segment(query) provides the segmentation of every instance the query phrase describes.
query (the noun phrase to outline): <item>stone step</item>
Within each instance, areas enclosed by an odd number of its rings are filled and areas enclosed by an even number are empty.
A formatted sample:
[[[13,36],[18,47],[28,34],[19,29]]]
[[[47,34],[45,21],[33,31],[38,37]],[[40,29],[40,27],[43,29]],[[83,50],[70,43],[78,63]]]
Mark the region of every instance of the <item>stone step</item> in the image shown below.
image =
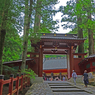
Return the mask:
[[[68,83],[47,83],[50,84],[61,84],[59,85],[63,84],[66,84],[71,85]]]
[[[54,92],[53,91],[54,95],[93,95],[85,92],[84,92]]]
[[[75,92],[86,92],[84,90],[78,89],[52,89],[53,92],[72,92],[70,93]]]
[[[77,87],[71,86],[49,86],[52,88],[75,88]]]
[[[50,82],[46,81],[46,83],[51,84],[69,84],[69,85],[71,84],[65,81],[65,82],[58,81],[60,82],[52,81],[48,81]]]
[[[53,90],[79,90],[81,89],[75,88],[50,88]]]
[[[49,84],[49,86],[71,86],[68,84]]]

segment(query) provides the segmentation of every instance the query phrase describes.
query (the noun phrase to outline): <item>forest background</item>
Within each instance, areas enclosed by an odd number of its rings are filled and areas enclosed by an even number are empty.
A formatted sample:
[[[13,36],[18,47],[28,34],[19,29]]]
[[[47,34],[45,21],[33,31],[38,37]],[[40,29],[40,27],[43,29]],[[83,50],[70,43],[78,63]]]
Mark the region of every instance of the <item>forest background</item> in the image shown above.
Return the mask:
[[[86,52],[84,53],[88,53],[88,55],[91,55],[95,53],[95,44],[94,46],[95,38],[95,4],[94,0],[72,0],[68,1],[66,6],[60,6],[58,10],[55,9],[55,5],[58,4],[58,0],[0,0],[0,66],[2,67],[3,62],[7,62],[16,60],[21,59],[22,59],[22,69],[25,68],[26,57],[27,51],[32,51],[33,53],[33,47],[32,49],[30,40],[32,39],[35,44],[40,39],[41,33],[51,33],[59,28],[60,27],[56,26],[58,22],[57,19],[55,22],[53,19],[53,15],[54,17],[56,13],[61,12],[63,13],[61,22],[67,22],[67,23],[62,25],[63,28],[68,29],[66,28],[70,28],[73,30],[68,33],[71,34],[77,34],[79,38],[86,38],[86,40],[84,44],[82,44],[78,47],[76,52],[81,53]],[[59,57],[59,54],[58,56],[56,55],[45,55],[45,57]],[[23,36],[20,36],[20,34],[23,30]],[[2,69],[0,70],[2,73]],[[63,56],[64,58],[64,55],[60,55]]]

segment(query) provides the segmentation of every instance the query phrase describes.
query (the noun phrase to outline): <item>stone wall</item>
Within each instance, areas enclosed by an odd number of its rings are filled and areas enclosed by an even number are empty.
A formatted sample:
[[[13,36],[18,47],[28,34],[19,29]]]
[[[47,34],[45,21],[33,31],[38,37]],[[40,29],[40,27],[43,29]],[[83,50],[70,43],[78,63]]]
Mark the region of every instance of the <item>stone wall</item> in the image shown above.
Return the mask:
[[[41,82],[39,83],[43,82],[43,77],[40,77],[36,76],[35,79],[31,79],[31,84],[36,83],[38,83]]]
[[[91,72],[89,72],[88,75],[89,80],[89,84],[90,84],[93,85],[91,84],[95,85],[95,75],[91,74]],[[76,83],[84,83],[82,79],[83,75],[78,75],[76,79]],[[73,78],[69,78],[71,79],[67,81],[73,82]]]
[[[77,83],[83,83],[82,76],[83,75],[77,75],[76,82]],[[68,81],[73,82],[73,78],[69,78],[71,79]]]

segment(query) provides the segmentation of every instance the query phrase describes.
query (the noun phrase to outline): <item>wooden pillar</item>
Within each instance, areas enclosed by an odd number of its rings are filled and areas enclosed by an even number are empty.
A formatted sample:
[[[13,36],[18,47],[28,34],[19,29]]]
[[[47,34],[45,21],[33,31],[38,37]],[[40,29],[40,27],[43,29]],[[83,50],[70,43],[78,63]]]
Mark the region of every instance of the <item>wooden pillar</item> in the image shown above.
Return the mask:
[[[17,74],[17,76],[16,87],[17,90],[16,95],[19,95],[19,74]]]
[[[84,55],[81,55],[82,61],[84,59]]]
[[[73,46],[71,46],[69,51],[70,61],[70,78],[72,75],[72,70],[74,70],[75,69],[73,59],[74,59],[73,56]]]
[[[0,95],[2,95],[3,88],[4,76],[5,75],[0,75]]]
[[[67,70],[68,80],[70,77],[70,55],[67,55]]]
[[[37,76],[42,77],[43,67],[43,52],[42,45],[40,45],[40,49],[39,60],[38,71],[39,69],[39,75]]]
[[[10,95],[14,95],[12,94],[13,88],[13,81],[14,75],[12,73],[10,76],[11,82],[9,84],[9,91]],[[18,94],[17,93],[17,95],[18,95]]]
[[[22,76],[21,81],[21,92],[23,89],[23,74],[21,74],[21,78]]]

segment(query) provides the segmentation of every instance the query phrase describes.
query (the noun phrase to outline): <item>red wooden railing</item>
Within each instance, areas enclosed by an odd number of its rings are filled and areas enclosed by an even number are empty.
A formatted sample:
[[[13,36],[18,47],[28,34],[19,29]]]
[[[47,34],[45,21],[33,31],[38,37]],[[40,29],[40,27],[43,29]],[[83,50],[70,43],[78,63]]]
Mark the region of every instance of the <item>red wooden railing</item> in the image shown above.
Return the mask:
[[[4,75],[0,75],[0,95],[2,95],[3,88],[3,84],[4,85],[9,83],[9,91],[7,95],[11,95],[16,94],[14,95],[19,95],[19,91],[22,91],[24,87],[25,89],[26,86],[30,86],[30,78],[22,74],[20,77],[18,73],[16,78],[14,78],[14,75],[10,75],[10,79],[6,80],[4,80]],[[13,84],[15,80],[16,82],[15,88],[13,91]],[[19,83],[19,81],[20,81],[20,82]]]

